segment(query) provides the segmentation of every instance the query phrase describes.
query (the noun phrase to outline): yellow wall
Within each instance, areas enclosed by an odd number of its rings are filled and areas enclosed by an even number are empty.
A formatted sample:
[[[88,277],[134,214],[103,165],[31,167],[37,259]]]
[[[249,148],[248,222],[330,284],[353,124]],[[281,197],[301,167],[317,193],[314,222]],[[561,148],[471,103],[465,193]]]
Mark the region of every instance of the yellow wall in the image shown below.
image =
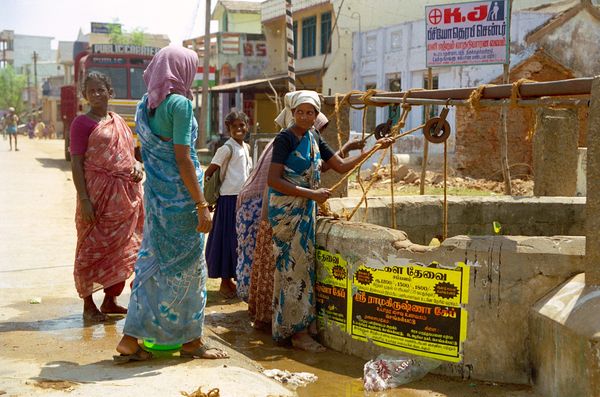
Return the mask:
[[[255,119],[260,125],[260,133],[278,132],[279,130],[274,121],[277,115],[276,107],[274,103],[268,98],[266,94],[256,94],[255,97]]]

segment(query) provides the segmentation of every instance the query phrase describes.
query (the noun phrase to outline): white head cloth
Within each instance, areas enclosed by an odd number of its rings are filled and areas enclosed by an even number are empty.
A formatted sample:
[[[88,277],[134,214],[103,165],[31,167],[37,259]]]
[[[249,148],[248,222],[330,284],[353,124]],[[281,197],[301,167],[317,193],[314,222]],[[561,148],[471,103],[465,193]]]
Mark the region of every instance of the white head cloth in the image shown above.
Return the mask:
[[[292,110],[304,103],[309,103],[314,106],[317,112],[320,112],[321,104],[319,96],[315,91],[307,90],[300,90],[287,93],[284,98],[284,108],[276,118],[275,121],[281,128],[286,128],[292,125],[293,119]]]

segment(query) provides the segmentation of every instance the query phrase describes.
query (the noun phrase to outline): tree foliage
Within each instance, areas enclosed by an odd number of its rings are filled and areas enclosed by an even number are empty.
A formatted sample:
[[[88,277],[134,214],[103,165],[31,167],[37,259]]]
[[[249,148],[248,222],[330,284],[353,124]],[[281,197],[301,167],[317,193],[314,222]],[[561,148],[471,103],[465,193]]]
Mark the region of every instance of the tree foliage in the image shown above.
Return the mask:
[[[17,113],[21,113],[24,108],[24,103],[22,99],[22,95],[23,91],[26,87],[26,77],[23,75],[16,74],[12,66],[8,65],[7,67],[0,69],[0,108],[5,110],[10,107],[14,107]]]
[[[144,29],[138,27],[134,29],[130,32],[125,31],[121,29],[121,25],[116,21],[109,25],[109,39],[111,44],[132,45],[143,46],[145,43],[145,36]]]

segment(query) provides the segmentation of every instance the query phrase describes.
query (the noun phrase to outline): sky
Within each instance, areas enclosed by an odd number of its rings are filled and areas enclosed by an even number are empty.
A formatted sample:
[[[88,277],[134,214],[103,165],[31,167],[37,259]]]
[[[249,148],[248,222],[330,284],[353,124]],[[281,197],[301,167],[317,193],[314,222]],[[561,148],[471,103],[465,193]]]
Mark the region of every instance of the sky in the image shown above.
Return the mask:
[[[147,33],[168,35],[172,43],[180,43],[185,39],[204,35],[204,22],[205,0],[199,0],[26,0],[0,0],[0,30],[14,30],[16,34],[47,36],[54,37],[53,48],[57,47],[59,41],[76,41],[80,27],[85,34],[90,32],[90,22],[120,22],[124,30],[128,32],[140,27]],[[210,28],[214,31],[217,26],[212,23]],[[217,0],[212,0],[212,8],[216,5]],[[256,2],[261,0],[249,0]]]

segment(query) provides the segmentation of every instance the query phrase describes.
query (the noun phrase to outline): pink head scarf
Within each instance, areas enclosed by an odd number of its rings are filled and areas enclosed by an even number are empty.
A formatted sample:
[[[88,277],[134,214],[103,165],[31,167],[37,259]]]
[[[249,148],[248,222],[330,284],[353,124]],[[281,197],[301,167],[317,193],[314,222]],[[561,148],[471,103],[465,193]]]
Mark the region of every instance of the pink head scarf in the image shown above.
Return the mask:
[[[180,46],[166,46],[157,52],[144,72],[143,76],[148,90],[148,104],[150,109],[156,109],[170,93],[176,93],[185,96],[189,99],[193,99],[191,88],[197,70],[198,56],[194,51]]]

